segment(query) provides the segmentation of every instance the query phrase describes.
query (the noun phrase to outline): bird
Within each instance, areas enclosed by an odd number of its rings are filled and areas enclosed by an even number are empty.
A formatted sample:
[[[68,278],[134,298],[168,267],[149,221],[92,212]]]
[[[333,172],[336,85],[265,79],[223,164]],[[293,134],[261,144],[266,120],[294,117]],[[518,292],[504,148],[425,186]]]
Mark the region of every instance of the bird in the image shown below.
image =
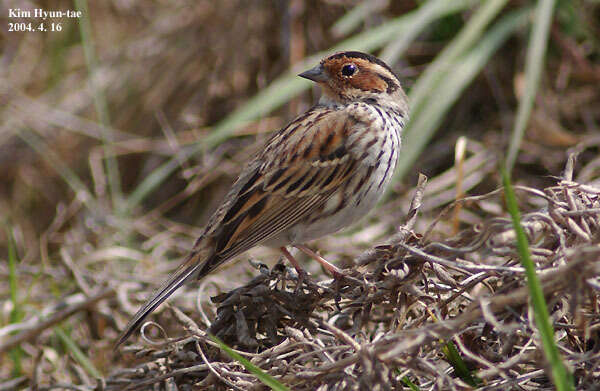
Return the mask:
[[[264,147],[243,169],[220,205],[211,217],[190,252],[173,274],[167,279],[131,319],[119,337],[115,349],[125,342],[154,310],[182,285],[205,277],[223,263],[257,245],[263,245],[278,248],[300,274],[306,273],[286,247],[295,247],[320,263],[336,277],[342,276],[343,272],[306,246],[307,242],[333,233],[359,220],[370,211],[381,197],[392,178],[401,147],[401,133],[409,118],[407,97],[396,74],[386,63],[371,54],[355,51],[345,51],[326,56],[314,67],[298,75],[315,83],[321,88],[321,97],[315,105],[273,134]]]

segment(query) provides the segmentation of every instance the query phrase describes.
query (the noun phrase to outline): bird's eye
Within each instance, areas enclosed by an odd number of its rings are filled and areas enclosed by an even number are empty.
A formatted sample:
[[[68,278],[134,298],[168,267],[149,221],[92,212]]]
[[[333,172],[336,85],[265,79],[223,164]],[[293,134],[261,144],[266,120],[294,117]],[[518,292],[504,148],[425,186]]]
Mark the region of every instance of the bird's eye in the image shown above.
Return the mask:
[[[343,66],[341,71],[342,75],[348,77],[353,75],[356,71],[356,67],[354,64],[350,63]]]

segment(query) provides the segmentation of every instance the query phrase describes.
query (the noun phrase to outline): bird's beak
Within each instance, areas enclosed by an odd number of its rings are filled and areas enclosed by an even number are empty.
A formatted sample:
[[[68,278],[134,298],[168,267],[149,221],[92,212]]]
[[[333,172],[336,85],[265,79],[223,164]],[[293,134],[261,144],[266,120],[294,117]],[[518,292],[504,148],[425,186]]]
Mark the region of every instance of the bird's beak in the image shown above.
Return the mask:
[[[306,71],[297,75],[299,76],[318,83],[327,81],[327,76],[322,65],[320,64],[313,68]]]

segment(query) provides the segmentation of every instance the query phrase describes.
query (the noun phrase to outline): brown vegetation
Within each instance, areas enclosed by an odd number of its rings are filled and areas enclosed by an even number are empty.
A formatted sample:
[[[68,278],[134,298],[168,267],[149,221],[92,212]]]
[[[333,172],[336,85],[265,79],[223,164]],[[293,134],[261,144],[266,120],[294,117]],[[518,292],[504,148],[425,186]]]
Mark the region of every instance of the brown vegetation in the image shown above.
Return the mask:
[[[357,16],[360,22],[347,30],[335,22],[355,11],[354,3],[335,1],[198,1],[150,2],[134,0],[88,3],[96,66],[91,78],[77,21],[64,21],[61,33],[3,33],[0,67],[0,211],[0,389],[65,389],[88,390],[147,389],[261,389],[261,383],[205,337],[212,332],[292,390],[407,389],[406,377],[422,390],[471,389],[474,381],[483,389],[553,389],[528,298],[526,279],[515,248],[515,236],[505,208],[498,167],[508,144],[518,101],[525,89],[523,70],[530,30],[524,25],[505,42],[454,104],[425,151],[374,214],[353,229],[310,244],[327,258],[350,271],[351,277],[335,282],[313,262],[305,260],[311,278],[298,288],[295,273],[268,248],[254,248],[198,285],[182,288],[143,331],[123,352],[113,352],[112,345],[128,318],[189,249],[207,219],[243,165],[271,132],[315,101],[316,93],[293,94],[285,106],[265,104],[260,120],[245,120],[222,137],[214,134],[220,123],[307,55],[328,50],[354,33],[365,32],[418,8],[418,1],[377,1]],[[599,136],[600,110],[600,7],[596,1],[557,2],[541,84],[513,173],[522,219],[546,297],[560,352],[581,391],[600,386],[600,277],[598,249],[600,202]],[[392,64],[409,90],[440,52],[451,43],[479,7],[475,4],[440,18],[411,40],[403,56]],[[27,8],[74,9],[73,2],[28,1]],[[165,162],[172,172],[148,193],[139,186],[156,177]],[[468,368],[462,374],[452,362],[451,340]],[[0,6],[2,25],[9,7],[26,6],[10,0]],[[514,0],[495,19],[527,5]],[[393,41],[373,52],[394,52]],[[430,179],[417,184],[420,171]]]

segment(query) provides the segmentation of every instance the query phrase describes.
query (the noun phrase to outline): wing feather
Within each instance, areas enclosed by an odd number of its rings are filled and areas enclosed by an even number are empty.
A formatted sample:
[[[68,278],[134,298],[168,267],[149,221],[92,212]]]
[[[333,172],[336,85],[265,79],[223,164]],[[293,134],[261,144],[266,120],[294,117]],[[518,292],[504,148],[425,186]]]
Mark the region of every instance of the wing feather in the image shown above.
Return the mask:
[[[287,230],[308,217],[325,203],[337,189],[350,179],[357,162],[348,152],[347,144],[349,131],[346,127],[350,125],[343,111],[322,107],[315,107],[311,114],[298,118],[299,124],[294,122],[271,139],[264,150],[250,166],[254,170],[243,175],[248,181],[238,186],[238,192],[232,195],[235,201],[229,204],[227,211],[222,212],[223,218],[214,234],[217,245],[216,251],[220,259],[225,260],[238,254]]]

